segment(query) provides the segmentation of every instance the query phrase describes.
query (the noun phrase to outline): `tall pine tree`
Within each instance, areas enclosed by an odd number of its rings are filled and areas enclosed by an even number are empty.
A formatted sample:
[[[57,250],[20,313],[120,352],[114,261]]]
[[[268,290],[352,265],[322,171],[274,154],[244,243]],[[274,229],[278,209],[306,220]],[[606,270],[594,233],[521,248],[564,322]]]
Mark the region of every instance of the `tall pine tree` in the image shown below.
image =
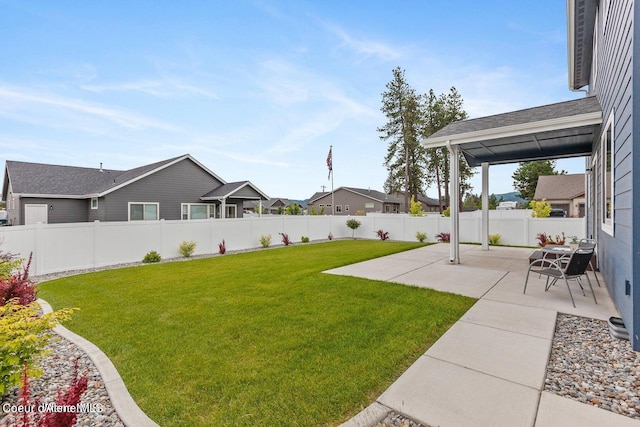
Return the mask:
[[[434,90],[430,90],[428,94],[423,95],[425,124],[422,129],[422,137],[427,138],[450,123],[466,119],[467,115],[463,108],[463,100],[455,87],[451,87],[449,93],[436,97]],[[445,205],[450,206],[449,184],[450,180],[449,154],[446,147],[426,149],[426,162],[429,174],[435,183],[437,188],[441,213]],[[461,207],[464,194],[471,190],[470,180],[476,172],[469,166],[461,153],[459,160],[460,192],[459,196]]]
[[[387,118],[387,123],[376,130],[381,133],[380,139],[389,143],[384,163],[388,171],[388,177],[385,183],[385,189],[404,189],[405,207],[407,213],[410,205],[409,200],[413,197],[423,192],[426,181],[425,149],[420,140],[423,117],[421,98],[407,82],[402,69],[398,67],[393,70],[393,78],[386,86],[387,90],[382,93],[382,105],[381,110]]]

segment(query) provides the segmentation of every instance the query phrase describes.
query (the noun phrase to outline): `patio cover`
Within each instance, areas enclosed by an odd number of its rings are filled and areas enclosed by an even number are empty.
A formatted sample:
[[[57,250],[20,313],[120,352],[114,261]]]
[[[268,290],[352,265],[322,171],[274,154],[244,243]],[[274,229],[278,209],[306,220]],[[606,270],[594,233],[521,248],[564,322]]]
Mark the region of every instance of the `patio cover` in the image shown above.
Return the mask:
[[[421,142],[428,148],[448,146],[450,155],[450,195],[459,194],[459,169],[457,159],[460,150],[471,167],[482,166],[483,247],[488,250],[488,165],[493,164],[500,164],[538,160],[586,156],[591,155],[593,143],[599,134],[602,121],[602,111],[598,100],[594,96],[490,116],[451,123]],[[458,197],[451,197],[451,262],[459,263],[459,204]]]

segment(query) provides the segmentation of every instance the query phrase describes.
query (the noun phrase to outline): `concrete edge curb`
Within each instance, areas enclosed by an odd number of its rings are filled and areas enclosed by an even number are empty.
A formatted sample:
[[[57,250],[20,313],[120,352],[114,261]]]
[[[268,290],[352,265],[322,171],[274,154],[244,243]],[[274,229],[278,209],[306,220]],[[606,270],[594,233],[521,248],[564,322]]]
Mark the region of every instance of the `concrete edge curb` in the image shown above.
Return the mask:
[[[117,370],[108,357],[94,344],[82,337],[74,333],[59,324],[52,330],[57,334],[73,343],[79,347],[85,352],[95,365],[103,380],[109,397],[116,412],[126,427],[159,427],[159,425],[152,420],[140,409],[131,396]],[[37,301],[45,314],[53,311],[50,304],[40,298]]]
[[[364,409],[354,417],[339,426],[340,427],[371,427],[383,421],[392,410],[376,401]]]

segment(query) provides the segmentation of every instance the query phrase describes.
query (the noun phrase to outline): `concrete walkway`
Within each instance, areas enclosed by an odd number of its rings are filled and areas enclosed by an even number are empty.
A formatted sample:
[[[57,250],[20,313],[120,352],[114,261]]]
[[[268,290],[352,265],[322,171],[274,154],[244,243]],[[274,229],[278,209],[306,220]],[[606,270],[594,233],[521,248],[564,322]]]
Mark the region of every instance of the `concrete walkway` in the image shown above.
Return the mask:
[[[602,287],[598,287],[590,272],[598,304],[596,305],[587,286],[585,297],[575,282],[570,283],[576,305],[574,309],[565,285],[559,284],[544,292],[545,280],[533,274],[529,279],[527,294],[522,294],[531,249],[492,247],[487,252],[474,245],[461,245],[460,265],[449,264],[449,244],[437,244],[327,271],[325,273],[370,278],[466,295],[480,300],[368,408],[342,426],[371,426],[383,419],[390,410],[401,413],[423,424],[442,427],[488,426],[495,427],[540,427],[561,426],[565,427],[640,426],[640,421],[543,391],[545,375],[558,312],[606,320],[618,314],[600,276]]]

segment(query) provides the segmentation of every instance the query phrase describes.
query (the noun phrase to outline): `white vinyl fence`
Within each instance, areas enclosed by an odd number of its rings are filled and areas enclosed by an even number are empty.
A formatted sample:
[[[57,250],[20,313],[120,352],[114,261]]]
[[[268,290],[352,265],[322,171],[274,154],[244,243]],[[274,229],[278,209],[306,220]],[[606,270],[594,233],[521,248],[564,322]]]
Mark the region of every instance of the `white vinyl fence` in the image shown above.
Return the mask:
[[[376,239],[376,231],[380,229],[388,232],[390,240],[417,241],[416,232],[425,232],[430,242],[436,241],[435,234],[450,231],[449,218],[433,215],[422,217],[412,217],[401,214],[379,214],[353,217],[338,216],[270,216],[235,219],[218,219],[183,221],[117,222],[74,223],[66,224],[39,224],[24,226],[0,227],[0,250],[18,254],[26,259],[33,252],[32,276],[68,270],[85,269],[140,261],[148,251],[155,250],[164,258],[179,257],[179,244],[184,241],[197,241],[194,255],[218,253],[218,244],[224,240],[228,251],[240,250],[260,247],[260,237],[271,235],[272,246],[282,245],[280,233],[287,233],[294,243],[299,243],[302,236],[309,237],[311,241],[326,240],[331,232],[333,238],[350,238],[353,231],[346,226],[347,219],[356,218],[362,224],[355,232],[355,238]],[[489,230],[490,234],[501,234],[500,244],[536,246],[536,234],[543,232],[553,236],[564,232],[566,236],[584,237],[586,227],[584,219],[560,218],[536,219],[520,215],[507,215],[491,210]],[[461,242],[481,242],[481,218],[477,215],[461,213],[460,222]]]

